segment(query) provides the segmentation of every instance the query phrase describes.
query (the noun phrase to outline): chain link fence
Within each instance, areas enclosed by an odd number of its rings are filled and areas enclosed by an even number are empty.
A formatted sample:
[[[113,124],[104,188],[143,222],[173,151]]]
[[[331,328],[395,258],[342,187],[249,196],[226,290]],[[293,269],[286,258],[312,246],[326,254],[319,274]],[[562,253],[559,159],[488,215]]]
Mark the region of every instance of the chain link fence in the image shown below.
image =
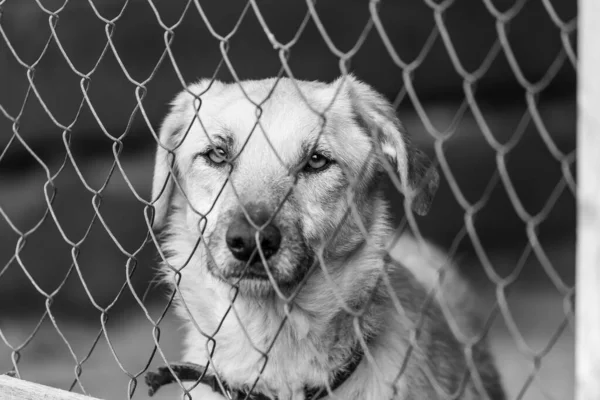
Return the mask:
[[[200,1],[20,1],[0,0],[0,71],[3,80],[0,96],[0,289],[0,367],[24,379],[104,398],[147,398],[143,374],[178,358],[183,338],[171,313],[178,289],[167,299],[155,278],[157,265],[167,260],[152,226],[157,200],[149,193],[155,147],[175,151],[160,141],[157,131],[169,98],[201,76],[240,84],[244,79],[276,76],[269,97],[281,80],[324,79],[367,71],[365,81],[383,89],[417,144],[431,155],[443,181],[429,217],[416,217],[401,196],[402,184],[390,169],[388,190],[398,234],[410,230],[422,243],[430,238],[442,245],[480,295],[486,316],[480,338],[489,337],[509,399],[568,398],[573,389],[575,141],[574,95],[577,63],[575,6],[571,2],[554,0],[476,1],[469,2],[417,0],[400,5],[377,1],[299,2],[285,6],[266,1],[207,3]],[[258,111],[252,135],[268,138],[271,134],[261,121],[262,108],[268,100],[247,99]],[[172,398],[183,383],[159,390],[156,397]],[[440,269],[429,297],[435,297],[445,277]],[[265,348],[253,345],[267,360],[277,334]],[[275,289],[283,304],[293,308],[294,299]],[[187,264],[170,266],[177,282]],[[351,202],[348,218],[358,218],[362,212]],[[209,346],[215,345],[215,333],[202,332]],[[310,269],[327,271],[324,259]],[[355,188],[350,184],[347,195],[352,199]],[[314,112],[325,121],[328,112]]]

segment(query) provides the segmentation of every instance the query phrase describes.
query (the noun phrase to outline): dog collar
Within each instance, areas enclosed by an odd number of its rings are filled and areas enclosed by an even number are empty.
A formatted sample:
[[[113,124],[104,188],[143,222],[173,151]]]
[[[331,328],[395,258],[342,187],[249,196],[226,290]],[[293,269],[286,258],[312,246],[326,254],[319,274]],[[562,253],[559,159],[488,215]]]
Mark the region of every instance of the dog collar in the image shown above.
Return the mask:
[[[208,375],[205,367],[197,364],[189,363],[172,363],[167,366],[159,367],[158,373],[152,372],[146,372],[145,381],[149,388],[148,395],[153,396],[161,386],[177,381],[198,381],[211,387],[214,391],[223,395],[229,395],[232,400],[274,400],[264,394],[248,392],[243,390],[230,388],[225,381],[221,380],[221,384],[219,384],[219,379],[212,375]],[[333,382],[330,386],[332,392],[338,388],[351,377],[362,360],[364,355],[362,347],[358,345],[349,360],[339,369],[335,373],[335,378]],[[326,387],[305,388],[305,400],[316,400],[324,398],[329,393]]]
[[[351,377],[362,360],[364,355],[362,348],[359,344],[349,359],[335,374],[335,378],[330,387],[331,393],[338,388]],[[233,400],[272,400],[272,398],[262,394],[255,394],[240,390],[229,391]],[[304,392],[305,393],[304,400],[317,400],[326,397],[329,393],[326,387],[318,387],[316,388],[306,388]]]

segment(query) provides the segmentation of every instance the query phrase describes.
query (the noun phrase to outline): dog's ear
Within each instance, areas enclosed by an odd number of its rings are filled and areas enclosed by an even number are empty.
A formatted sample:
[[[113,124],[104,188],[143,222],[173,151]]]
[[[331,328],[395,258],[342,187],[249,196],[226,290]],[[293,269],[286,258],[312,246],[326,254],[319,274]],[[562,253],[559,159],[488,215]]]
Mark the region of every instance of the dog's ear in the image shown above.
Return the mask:
[[[426,155],[411,144],[409,136],[397,116],[393,107],[385,97],[366,84],[358,80],[351,74],[338,79],[338,84],[344,84],[343,90],[348,96],[352,106],[355,120],[359,126],[369,134],[380,147],[381,151],[396,169],[400,179],[403,194],[409,201],[414,211],[420,215],[425,215],[428,211],[439,183],[439,174]]]
[[[197,118],[197,114],[200,110],[204,94],[211,90],[211,95],[215,96],[227,86],[223,82],[212,79],[203,79],[191,85],[179,93],[171,103],[171,109],[161,126],[158,139],[160,143],[157,148],[152,189],[152,198],[155,210],[153,224],[153,229],[157,230],[163,227],[167,221],[168,212],[177,191],[175,181],[178,177],[175,151],[189,135],[191,126]]]
[[[159,141],[155,158],[154,174],[152,188],[152,196],[155,213],[154,211],[153,229],[157,230],[163,228],[166,222],[169,210],[177,190],[175,181],[178,177],[175,151],[186,138],[200,106],[199,99],[214,83],[220,84],[220,82],[204,79],[191,85],[176,96],[170,104],[171,106],[169,113],[164,120],[161,126],[158,137]]]
[[[178,95],[172,103],[170,112],[162,123],[159,134],[159,142],[155,158],[154,173],[152,187],[152,197],[154,208],[154,212],[153,229],[157,230],[163,227],[166,222],[168,212],[174,192],[175,186],[174,180],[177,179],[176,169],[175,155],[173,151],[177,146],[184,132],[182,132],[186,127],[185,114],[184,109],[187,102],[186,95],[190,97],[189,94],[184,92]],[[191,121],[187,121],[188,126]]]

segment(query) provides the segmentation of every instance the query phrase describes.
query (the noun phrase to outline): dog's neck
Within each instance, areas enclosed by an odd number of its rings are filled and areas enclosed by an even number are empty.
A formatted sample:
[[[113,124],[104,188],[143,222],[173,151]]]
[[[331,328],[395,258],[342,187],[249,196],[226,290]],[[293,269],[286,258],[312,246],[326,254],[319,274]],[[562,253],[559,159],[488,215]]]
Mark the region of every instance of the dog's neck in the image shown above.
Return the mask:
[[[232,387],[248,390],[256,383],[256,391],[280,398],[298,398],[285,392],[290,385],[292,391],[331,386],[356,353],[380,328],[376,322],[381,322],[382,297],[377,294],[372,298],[366,286],[354,287],[354,282],[342,282],[341,286],[329,289],[322,285],[325,280],[321,273],[314,273],[311,280],[287,308],[284,301],[275,295],[259,299],[239,294],[231,306],[232,290],[221,282],[204,282],[194,279],[183,279],[180,288],[193,318],[206,335],[200,333],[194,323],[189,325],[187,361],[198,363],[208,361],[206,350],[207,336],[215,338],[216,344],[213,360],[214,370]],[[348,313],[345,308],[355,311],[370,308],[359,317]],[[339,299],[333,291],[343,289],[353,296],[341,294]],[[188,319],[187,311],[179,307],[180,314]],[[346,301],[351,298],[353,303],[344,305],[340,300]],[[268,355],[268,364],[264,364],[265,359],[260,352]],[[365,292],[364,297],[356,293],[361,291]]]
[[[357,345],[353,353],[346,363],[340,366],[337,370],[333,371],[334,377],[333,381],[324,386],[318,387],[306,387],[303,394],[304,400],[318,400],[327,396],[346,382],[356,370],[358,366],[362,361],[364,356],[364,351],[361,345]],[[224,393],[219,386],[213,389],[224,395],[226,393],[234,399],[265,400],[269,400],[269,398],[261,393],[256,393],[246,390],[233,388],[225,382],[221,382],[225,391]]]
[[[319,372],[305,375],[299,374],[298,379],[294,384],[304,390],[304,399],[319,398],[317,393],[327,394],[327,385],[333,391],[344,382],[354,371],[363,358],[363,346],[368,346],[371,337],[377,334],[377,311],[369,310],[364,317],[356,317],[350,314],[340,305],[336,313],[327,315],[319,310],[307,310],[295,303],[285,311],[285,303],[278,298],[258,302],[254,298],[237,297],[234,307],[236,320],[244,325],[244,332],[239,328],[226,331],[231,326],[224,322],[223,341],[236,340],[243,341],[241,335],[249,334],[249,339],[238,354],[246,354],[256,352],[256,348],[263,350],[269,356],[269,363],[262,374],[257,373],[266,383],[262,387],[260,379],[256,387],[258,391],[279,398],[288,398],[280,393],[278,385],[270,380],[271,371],[268,367],[290,370],[296,367],[298,372],[310,370]],[[244,373],[242,369],[231,368],[230,363],[221,361],[229,355],[223,354],[223,359],[217,360],[216,371],[220,373],[229,386],[244,392],[249,390],[256,380],[255,373],[260,371],[262,364],[260,357],[256,358],[252,372],[246,370],[247,378],[241,379]],[[366,299],[361,304],[355,303],[350,306],[354,311],[368,307],[373,309],[379,307],[378,299]],[[236,357],[236,362],[243,364],[243,357]],[[262,321],[262,327],[251,321]],[[218,358],[220,349],[216,349],[215,354]],[[225,341],[222,347],[230,347]],[[220,342],[217,334],[217,347]]]

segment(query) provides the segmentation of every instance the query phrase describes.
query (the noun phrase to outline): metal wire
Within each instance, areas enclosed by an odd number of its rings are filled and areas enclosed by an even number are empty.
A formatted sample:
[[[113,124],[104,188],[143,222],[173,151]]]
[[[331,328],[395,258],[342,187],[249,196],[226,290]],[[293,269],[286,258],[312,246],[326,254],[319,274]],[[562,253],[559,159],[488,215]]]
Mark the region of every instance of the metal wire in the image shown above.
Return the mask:
[[[287,44],[276,37],[262,12],[265,6],[254,0],[247,1],[231,31],[218,33],[200,0],[188,0],[173,24],[166,24],[154,0],[146,0],[158,24],[164,32],[164,49],[147,77],[141,80],[135,79],[125,64],[114,41],[114,36],[130,4],[130,0],[124,0],[113,17],[103,15],[93,0],[88,0],[87,5],[104,27],[106,41],[98,58],[87,72],[74,65],[62,40],[59,27],[69,0],[51,9],[41,0],[34,2],[46,16],[50,32],[38,56],[31,62],[26,62],[16,49],[4,28],[4,10],[9,0],[0,2],[0,35],[10,57],[22,67],[29,84],[20,109],[13,114],[0,103],[0,116],[12,125],[6,145],[0,154],[0,165],[12,146],[20,145],[45,173],[44,194],[47,211],[27,232],[19,229],[7,211],[0,206],[0,216],[18,238],[12,243],[15,252],[5,265],[0,267],[0,277],[16,263],[45,301],[45,310],[30,334],[20,343],[10,342],[0,327],[0,340],[11,349],[12,367],[20,375],[21,354],[39,334],[41,325],[49,320],[66,346],[73,360],[74,378],[70,390],[77,386],[84,394],[88,393],[81,379],[86,364],[103,336],[118,367],[130,380],[127,398],[134,396],[139,378],[157,355],[167,364],[167,357],[160,345],[161,324],[175,297],[180,296],[180,306],[187,310],[192,325],[207,339],[206,348],[211,360],[215,350],[217,335],[226,316],[231,313],[241,322],[234,307],[238,292],[233,295],[231,304],[214,333],[201,330],[179,291],[182,269],[187,268],[192,256],[182,265],[170,265],[151,226],[154,202],[145,198],[137,191],[122,162],[121,155],[135,119],[142,117],[156,144],[169,152],[172,164],[176,148],[168,148],[160,140],[144,105],[148,87],[161,67],[171,67],[184,90],[186,82],[172,48],[179,27],[185,18],[193,18],[204,25],[218,43],[222,58],[211,80],[225,67],[244,92],[236,66],[229,56],[229,42],[239,31],[242,22],[253,14],[279,57],[281,68],[269,95],[259,103],[243,93],[256,109],[256,122],[246,141],[255,135],[262,135],[274,152],[274,147],[261,120],[264,103],[268,100],[283,76],[296,79],[288,60],[310,22],[316,27],[329,51],[338,61],[341,75],[347,76],[349,63],[365,44],[369,35],[378,37],[402,77],[402,87],[395,98],[394,106],[407,102],[414,108],[424,128],[432,136],[438,165],[464,215],[464,225],[455,239],[449,257],[453,257],[459,243],[469,239],[489,280],[495,287],[495,303],[486,323],[486,331],[476,338],[463,339],[467,359],[472,362],[471,349],[485,336],[495,318],[503,318],[520,353],[531,362],[532,368],[516,398],[524,397],[549,352],[573,317],[572,305],[575,289],[559,275],[538,236],[539,227],[548,217],[560,196],[567,192],[574,196],[576,187],[572,170],[576,153],[562,151],[550,134],[539,109],[539,98],[564,66],[577,67],[577,57],[572,41],[577,29],[576,19],[563,21],[550,0],[541,0],[548,17],[556,27],[562,46],[546,73],[537,81],[532,81],[520,66],[508,36],[510,25],[521,13],[528,0],[518,0],[505,11],[500,11],[492,0],[480,0],[495,23],[497,38],[478,67],[469,72],[459,57],[445,17],[455,4],[454,0],[439,1],[422,0],[432,13],[435,26],[414,60],[405,59],[398,53],[381,17],[379,0],[364,2],[364,10],[369,16],[358,38],[348,51],[341,50],[334,42],[319,15],[314,0],[306,0],[306,13],[293,38]],[[531,255],[536,258],[564,301],[564,319],[544,348],[537,351],[528,345],[511,312],[508,302],[509,290],[519,277],[526,261]],[[520,142],[531,123],[561,170],[554,189],[538,213],[529,212],[521,200],[507,166],[507,158]],[[512,272],[505,276],[498,272],[482,242],[474,222],[499,186],[505,191],[516,214],[524,225],[528,242]],[[495,155],[496,169],[481,197],[475,201],[469,201],[461,188],[448,160],[445,146],[454,136],[466,113],[472,114],[483,137]],[[414,83],[414,74],[423,64],[435,45],[442,43],[455,71],[462,81],[464,98],[449,127],[442,131],[438,130],[420,98]],[[477,87],[498,57],[505,57],[516,80],[522,88],[526,106],[521,121],[508,140],[501,140],[487,122],[476,96]],[[93,226],[101,226],[126,260],[124,282],[108,306],[100,306],[89,289],[79,261],[82,244],[87,241]],[[127,369],[115,349],[107,327],[111,311],[125,292],[130,292],[152,327],[154,346],[143,369],[133,372]],[[82,356],[78,356],[57,323],[50,305],[72,275],[80,280],[90,303],[100,314],[98,331]],[[100,117],[88,92],[99,65],[110,53],[116,61],[122,74],[132,86],[136,104],[122,132],[111,132]],[[22,256],[32,235],[47,221],[52,222],[71,251],[72,264],[55,290],[46,292],[30,272]],[[51,46],[56,46],[72,72],[79,80],[81,95],[77,111],[70,121],[62,122],[53,114],[38,86],[36,70]],[[103,199],[114,174],[122,176],[132,195],[143,205],[148,232],[144,240],[132,252],[123,246],[103,216]],[[112,142],[113,161],[99,188],[93,188],[71,150],[72,132],[84,108],[88,109],[105,137]],[[174,271],[174,290],[167,304],[157,317],[152,316],[145,303],[145,297],[138,294],[131,279],[137,266],[139,253],[148,246],[154,246],[163,262]],[[55,211],[56,181],[67,166],[72,167],[85,189],[91,196],[94,214],[83,235],[77,239],[68,235]],[[32,148],[22,133],[25,106],[34,99],[38,102],[53,125],[61,130],[66,155],[58,167],[51,169]],[[291,295],[286,296],[278,286],[270,270],[266,269],[277,296],[285,303],[286,316],[279,327],[278,334],[286,324],[296,297],[310,274],[320,268],[329,283],[335,284],[322,253],[318,255],[306,278]],[[368,242],[368,233],[353,202],[355,181],[347,189],[350,206],[345,217],[354,219]],[[423,240],[418,224],[406,202],[406,216],[399,231],[408,226],[419,240]],[[411,345],[405,361],[398,368],[397,380],[401,377],[413,347],[418,347],[417,340],[421,323],[417,322],[412,331]],[[250,343],[264,360],[256,385],[269,360],[269,353],[277,339],[276,335],[266,348]],[[354,317],[354,327],[357,337],[362,338],[359,321],[364,309],[356,310],[344,303],[343,309]],[[382,283],[390,292],[397,312],[406,313],[401,302],[393,293],[384,273]],[[461,333],[446,305],[442,303],[442,310],[448,319],[453,332],[460,338]],[[425,371],[439,395],[451,397],[436,381],[432,371]],[[321,134],[334,98],[325,111],[310,110],[321,120]],[[396,189],[402,189],[391,165],[384,165]],[[439,284],[429,295],[429,302],[435,296],[443,280],[443,272],[439,272]],[[292,186],[269,221],[274,218],[292,191]],[[366,358],[373,363],[373,357],[363,341]],[[472,371],[473,378],[479,387],[483,386],[477,373]],[[258,252],[264,264],[269,264],[259,245]],[[192,93],[198,101],[198,110],[202,105],[202,97]],[[201,234],[195,247],[205,244]],[[381,157],[381,152],[375,151],[368,157]],[[299,87],[295,87],[310,107]],[[257,240],[262,227],[257,225]],[[204,223],[210,211],[201,217]],[[186,140],[187,131],[178,145]]]

